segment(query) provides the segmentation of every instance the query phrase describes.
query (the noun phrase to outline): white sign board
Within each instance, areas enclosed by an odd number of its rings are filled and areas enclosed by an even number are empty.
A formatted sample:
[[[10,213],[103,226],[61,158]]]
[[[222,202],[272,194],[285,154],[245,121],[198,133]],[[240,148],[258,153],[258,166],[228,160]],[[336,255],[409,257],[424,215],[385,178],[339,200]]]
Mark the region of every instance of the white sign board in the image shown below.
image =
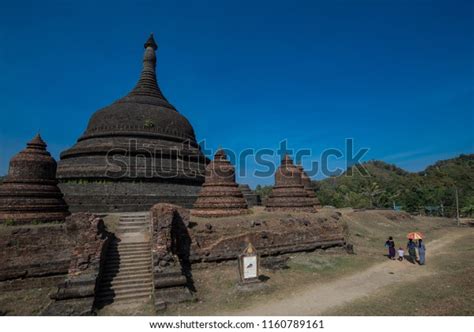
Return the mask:
[[[243,278],[246,279],[256,278],[258,277],[257,272],[257,256],[244,256],[243,259]]]

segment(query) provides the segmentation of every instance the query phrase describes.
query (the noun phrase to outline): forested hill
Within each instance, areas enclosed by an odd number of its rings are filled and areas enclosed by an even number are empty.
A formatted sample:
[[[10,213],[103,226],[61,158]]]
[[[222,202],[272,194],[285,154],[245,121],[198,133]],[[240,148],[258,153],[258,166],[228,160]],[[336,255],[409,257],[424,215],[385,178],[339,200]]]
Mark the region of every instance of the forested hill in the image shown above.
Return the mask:
[[[371,161],[364,163],[362,167],[354,167],[346,171],[343,175],[314,182],[317,194],[323,205],[331,205],[336,207],[379,208],[398,206],[405,210],[412,212],[426,210],[453,215],[455,210],[455,191],[458,190],[460,206],[466,215],[473,213],[474,207],[474,154],[469,154],[446,160],[440,161],[428,167],[424,171],[416,173],[410,173],[394,165],[388,164],[382,161]]]

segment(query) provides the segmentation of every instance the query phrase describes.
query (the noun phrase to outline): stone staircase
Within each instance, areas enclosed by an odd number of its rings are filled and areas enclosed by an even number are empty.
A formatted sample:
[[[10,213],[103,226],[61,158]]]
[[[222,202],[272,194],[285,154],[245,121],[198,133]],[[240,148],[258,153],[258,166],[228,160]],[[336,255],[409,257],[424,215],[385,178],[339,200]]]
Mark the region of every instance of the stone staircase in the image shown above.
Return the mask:
[[[114,303],[144,302],[152,296],[153,287],[152,266],[150,235],[150,222],[147,214],[143,213],[128,213],[120,216],[119,222],[116,233],[117,239],[110,244],[107,253],[103,273],[96,298],[96,307],[100,309],[105,306]]]

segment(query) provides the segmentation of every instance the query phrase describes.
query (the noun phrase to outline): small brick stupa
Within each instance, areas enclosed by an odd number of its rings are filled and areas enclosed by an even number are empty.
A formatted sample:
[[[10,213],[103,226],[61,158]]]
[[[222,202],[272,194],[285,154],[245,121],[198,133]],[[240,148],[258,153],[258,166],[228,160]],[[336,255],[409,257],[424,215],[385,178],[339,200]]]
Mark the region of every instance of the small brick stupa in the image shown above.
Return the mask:
[[[219,217],[234,216],[249,213],[248,206],[244,197],[235,180],[235,170],[228,160],[224,151],[220,148],[214,156],[214,160],[210,162],[206,169],[206,174],[205,181],[197,199],[191,212],[192,215],[200,217]]]
[[[46,149],[46,145],[39,134],[27,143],[27,147],[12,158],[10,162],[8,175],[0,186],[0,223],[8,223],[21,224],[37,222],[63,222],[69,214],[68,208],[64,200],[61,191],[57,186],[56,173],[57,163]]]
[[[310,178],[304,170],[303,166],[298,164],[298,168],[301,173],[301,178],[303,186],[309,197],[313,199],[315,209],[316,208],[320,208],[321,206],[319,199],[318,199],[314,190],[312,187],[312,183]]]
[[[301,173],[297,166],[294,165],[292,160],[289,155],[285,155],[280,166],[275,173],[275,185],[265,203],[265,211],[272,211],[316,212],[313,199],[309,197],[302,183]]]
[[[249,208],[254,206],[259,205],[260,201],[259,195],[258,195],[253,191],[251,189],[249,185],[247,184],[241,184],[240,183],[239,188],[242,192],[247,203]]]

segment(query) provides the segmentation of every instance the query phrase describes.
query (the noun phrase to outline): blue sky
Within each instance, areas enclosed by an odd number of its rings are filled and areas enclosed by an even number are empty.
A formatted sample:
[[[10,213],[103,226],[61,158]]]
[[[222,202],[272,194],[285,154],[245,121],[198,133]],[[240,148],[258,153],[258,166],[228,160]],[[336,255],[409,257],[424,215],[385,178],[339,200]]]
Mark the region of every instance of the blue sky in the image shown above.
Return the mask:
[[[39,129],[54,156],[72,145],[85,129],[89,118],[96,110],[109,104],[127,93],[138,80],[144,43],[150,32],[154,32],[158,45],[158,76],[162,90],[169,100],[193,124],[198,140],[205,139],[209,148],[223,147],[238,151],[248,148],[277,148],[280,140],[287,139],[289,147],[295,149],[310,148],[313,156],[302,161],[306,167],[327,148],[344,148],[345,138],[353,138],[356,150],[363,147],[370,149],[364,159],[381,159],[412,171],[418,171],[437,160],[474,152],[474,6],[472,1],[371,0],[297,1],[118,1],[97,3],[85,1],[0,1],[0,110],[0,175],[7,172],[9,160]],[[273,178],[260,179],[251,177],[239,180],[253,185],[273,183]],[[343,159],[332,161],[332,167],[343,166]],[[247,168],[256,169],[251,161]]]

